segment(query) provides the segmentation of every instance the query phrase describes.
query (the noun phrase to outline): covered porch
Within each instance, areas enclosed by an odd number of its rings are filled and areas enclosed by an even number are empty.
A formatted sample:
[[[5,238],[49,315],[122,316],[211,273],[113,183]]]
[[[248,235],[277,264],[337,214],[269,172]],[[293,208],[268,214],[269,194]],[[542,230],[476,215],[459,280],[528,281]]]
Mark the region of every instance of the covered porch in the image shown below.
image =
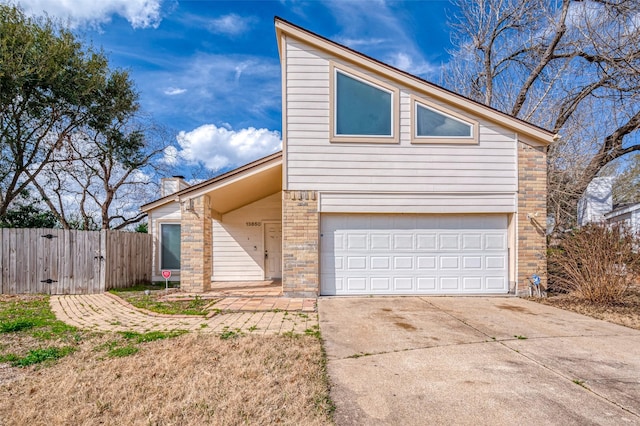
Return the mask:
[[[253,294],[279,298],[282,294],[281,278],[282,274],[282,155],[278,153],[189,188],[178,193],[181,217],[181,241],[180,246],[181,262],[180,273],[181,289],[187,293],[201,293],[216,292],[227,296],[236,293],[240,295]]]

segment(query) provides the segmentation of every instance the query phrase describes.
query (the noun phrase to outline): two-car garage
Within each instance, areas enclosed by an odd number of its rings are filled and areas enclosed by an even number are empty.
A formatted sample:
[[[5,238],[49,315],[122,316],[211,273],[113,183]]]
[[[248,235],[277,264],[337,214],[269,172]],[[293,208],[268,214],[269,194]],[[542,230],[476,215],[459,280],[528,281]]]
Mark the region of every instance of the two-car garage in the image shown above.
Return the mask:
[[[504,294],[508,292],[508,245],[507,216],[503,214],[469,215],[368,214],[321,214],[320,246],[321,244],[320,267],[321,295],[352,295],[473,294]]]

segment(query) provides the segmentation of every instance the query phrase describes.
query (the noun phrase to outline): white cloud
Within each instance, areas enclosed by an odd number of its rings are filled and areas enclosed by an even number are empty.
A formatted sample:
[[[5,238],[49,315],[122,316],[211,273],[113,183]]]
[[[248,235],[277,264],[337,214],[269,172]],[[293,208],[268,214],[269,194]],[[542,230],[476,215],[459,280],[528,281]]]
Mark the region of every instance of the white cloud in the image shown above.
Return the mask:
[[[50,16],[64,20],[73,27],[88,25],[98,25],[110,22],[113,15],[118,15],[128,20],[133,28],[157,27],[161,20],[161,6],[162,0],[37,0],[18,0],[17,3],[24,8],[27,13],[37,15],[46,13]]]
[[[248,127],[260,121],[263,127],[274,128],[280,124],[281,94],[279,61],[275,58],[244,55],[217,55],[198,53],[192,57],[184,59],[176,58],[170,72],[166,70],[150,70],[140,74],[137,79],[139,88],[145,96],[145,108],[154,111],[155,118],[176,122],[175,110],[189,111],[180,120],[179,129],[191,129],[203,123],[211,123],[214,116],[218,125],[223,122],[232,122],[236,128]],[[188,94],[170,96],[166,91],[168,86],[186,90]],[[165,86],[157,87],[156,81],[167,82]],[[169,68],[166,63],[160,67]]]
[[[184,93],[187,92],[187,89],[182,88],[178,88],[170,87],[164,90],[164,94],[168,95],[169,96],[179,95]]]
[[[251,16],[245,17],[233,13],[211,20],[210,23],[209,28],[211,32],[228,36],[237,36],[250,30],[253,23],[257,22],[256,18]]]
[[[178,149],[174,146],[167,146],[164,150],[164,155],[161,161],[165,164],[172,166],[174,166],[178,164],[179,157],[179,153]]]
[[[335,38],[335,41],[341,44],[356,50],[363,47],[378,46],[384,43],[388,42],[388,40],[383,38],[352,38],[339,36]]]
[[[433,75],[438,69],[438,67],[431,64],[420,59],[416,63],[411,55],[401,52],[397,52],[385,61],[397,68],[415,75],[421,76],[424,75]]]
[[[213,124],[205,124],[189,132],[182,131],[176,136],[180,149],[175,151],[169,151],[169,154],[177,152],[177,156],[189,163],[194,164],[201,163],[210,170],[217,171],[239,166],[275,152],[281,149],[281,140],[279,132],[262,128],[258,129],[251,127],[235,131],[225,127],[219,127]],[[165,151],[165,162],[171,161],[166,155],[168,151]]]

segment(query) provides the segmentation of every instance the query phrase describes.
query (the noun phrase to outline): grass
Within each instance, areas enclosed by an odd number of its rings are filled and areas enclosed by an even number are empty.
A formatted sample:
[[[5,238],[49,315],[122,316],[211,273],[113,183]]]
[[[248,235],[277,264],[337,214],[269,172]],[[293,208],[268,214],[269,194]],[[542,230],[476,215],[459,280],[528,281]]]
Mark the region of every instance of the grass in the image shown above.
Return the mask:
[[[549,297],[543,298],[532,298],[529,299],[544,304],[571,311],[621,325],[640,330],[640,286],[636,285],[626,290],[619,303],[609,303],[595,304],[568,294],[549,294]]]
[[[332,424],[333,405],[329,397],[326,361],[315,327],[310,329],[313,333],[293,337],[243,335],[236,329],[226,329],[226,340],[214,334],[188,333],[183,331],[138,333],[130,332],[93,333],[80,331],[58,322],[50,311],[47,296],[0,299],[0,323],[7,325],[0,334],[0,361],[13,365],[30,364],[26,367],[0,367],[0,421],[3,425],[96,424],[290,424],[323,425]]]
[[[15,367],[25,367],[45,363],[49,364],[74,352],[79,344],[87,334],[56,319],[50,308],[47,296],[6,296],[0,296],[0,362],[5,362]]]
[[[330,399],[320,343],[314,337],[300,336],[294,339],[281,336],[240,336],[223,341],[216,336],[199,333],[189,333],[170,339],[155,340],[138,346],[117,346],[105,357],[87,342],[75,353],[60,360],[53,366],[28,373],[24,378],[0,385],[0,417],[5,425],[92,424],[173,424],[190,425],[213,424],[286,424],[331,425],[332,404]],[[127,339],[121,335],[108,334],[94,339]]]
[[[205,315],[209,312],[205,308],[212,302],[196,296],[193,300],[169,301],[164,301],[160,299],[167,294],[166,293],[164,284],[161,285],[147,284],[124,289],[118,289],[110,290],[110,292],[122,298],[136,307],[163,314],[200,315]],[[145,291],[150,293],[146,295]],[[172,287],[170,282],[170,289]]]

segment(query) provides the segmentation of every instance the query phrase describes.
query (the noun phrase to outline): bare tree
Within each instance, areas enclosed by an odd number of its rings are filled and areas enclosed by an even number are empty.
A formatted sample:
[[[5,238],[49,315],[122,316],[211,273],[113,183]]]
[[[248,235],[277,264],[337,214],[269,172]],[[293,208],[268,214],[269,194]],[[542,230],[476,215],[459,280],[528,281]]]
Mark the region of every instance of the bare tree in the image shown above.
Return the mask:
[[[640,2],[633,0],[550,1],[546,0],[480,0],[473,2],[454,0],[460,11],[450,21],[456,48],[444,83],[452,89],[493,107],[559,133],[563,138],[549,149],[549,207],[560,225],[569,226],[574,220],[577,200],[591,180],[608,164],[630,153],[640,150],[638,131],[640,123]]]
[[[144,126],[139,122],[128,119],[124,122],[118,122],[110,128],[99,131],[91,128],[86,128],[74,134],[75,143],[56,153],[55,162],[49,165],[33,182],[49,208],[56,216],[64,228],[98,229],[122,229],[143,219],[146,215],[139,211],[139,205],[158,196],[158,173],[162,173],[163,164],[160,160],[169,141],[168,133],[158,126]]]

